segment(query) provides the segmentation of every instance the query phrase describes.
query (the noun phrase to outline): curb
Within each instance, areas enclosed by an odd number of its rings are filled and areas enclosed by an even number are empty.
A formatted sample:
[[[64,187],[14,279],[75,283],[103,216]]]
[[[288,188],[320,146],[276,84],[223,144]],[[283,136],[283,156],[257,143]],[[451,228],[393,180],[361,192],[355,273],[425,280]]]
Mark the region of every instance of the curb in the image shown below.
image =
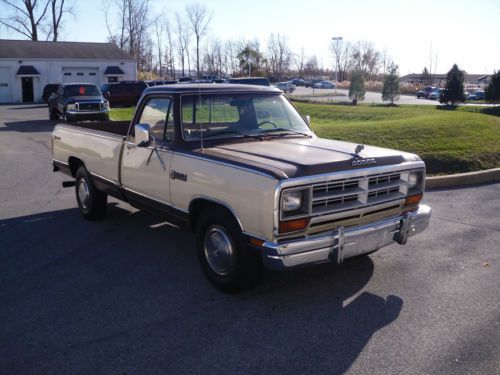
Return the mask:
[[[488,169],[490,170],[471,172],[451,175],[428,177],[426,179],[426,188],[436,188],[453,187],[465,185],[470,185],[500,181],[500,168]]]

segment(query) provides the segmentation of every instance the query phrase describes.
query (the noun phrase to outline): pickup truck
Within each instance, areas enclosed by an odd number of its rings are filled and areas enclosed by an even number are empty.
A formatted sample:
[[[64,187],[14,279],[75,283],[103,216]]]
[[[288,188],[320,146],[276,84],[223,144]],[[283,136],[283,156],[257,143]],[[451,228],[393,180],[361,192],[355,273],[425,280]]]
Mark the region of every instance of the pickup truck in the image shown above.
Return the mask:
[[[96,85],[84,83],[69,83],[65,84],[60,84],[55,92],[50,95],[48,100],[49,120],[57,120],[61,119],[68,122],[83,120],[98,120],[105,121],[109,120],[109,101],[103,97],[101,92]]]
[[[429,224],[431,208],[421,203],[425,184],[425,164],[418,156],[409,153],[317,137],[310,128],[308,116],[302,117],[282,91],[272,87],[230,84],[191,84],[149,87],[142,95],[131,123],[117,122],[58,124],[53,131],[53,169],[73,177],[62,186],[75,186],[76,200],[82,216],[90,220],[101,219],[105,214],[108,194],[129,203],[133,206],[164,217],[167,221],[195,232],[197,254],[203,270],[209,281],[223,292],[233,292],[248,288],[258,280],[262,266],[275,270],[325,262],[341,263],[344,259],[368,254],[393,243],[405,244],[410,237],[423,231]]]

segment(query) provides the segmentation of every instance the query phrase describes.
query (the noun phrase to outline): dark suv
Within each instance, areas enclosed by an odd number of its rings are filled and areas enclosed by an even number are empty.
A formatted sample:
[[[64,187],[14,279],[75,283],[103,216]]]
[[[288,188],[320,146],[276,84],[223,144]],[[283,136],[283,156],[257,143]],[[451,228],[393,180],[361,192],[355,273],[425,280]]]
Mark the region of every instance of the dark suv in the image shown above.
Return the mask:
[[[144,81],[121,81],[121,82],[105,84],[101,86],[101,90],[103,94],[109,101],[113,106],[134,106],[136,105],[144,90],[144,89],[148,87],[147,83]]]
[[[57,92],[59,85],[60,84],[46,84],[43,90],[42,98],[44,102],[48,104],[50,95],[53,93]]]
[[[48,100],[49,106],[49,119],[54,120],[62,119],[67,122],[82,120],[101,120],[105,121],[109,120],[109,102],[102,96],[101,92],[95,84],[81,83],[59,84],[57,91],[49,96]]]

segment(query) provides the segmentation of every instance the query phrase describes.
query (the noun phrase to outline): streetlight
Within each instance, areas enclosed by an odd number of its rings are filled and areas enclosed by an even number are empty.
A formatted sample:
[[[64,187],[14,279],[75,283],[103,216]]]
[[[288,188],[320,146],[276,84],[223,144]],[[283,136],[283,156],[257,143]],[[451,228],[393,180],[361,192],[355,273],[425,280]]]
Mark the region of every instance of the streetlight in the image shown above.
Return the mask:
[[[336,84],[335,89],[338,83],[338,76],[339,60],[338,55],[339,57],[338,47],[339,49],[339,42],[343,41],[343,37],[342,36],[338,36],[336,37],[332,37],[332,41],[336,42],[336,47],[335,51],[336,55],[336,73],[335,78]]]

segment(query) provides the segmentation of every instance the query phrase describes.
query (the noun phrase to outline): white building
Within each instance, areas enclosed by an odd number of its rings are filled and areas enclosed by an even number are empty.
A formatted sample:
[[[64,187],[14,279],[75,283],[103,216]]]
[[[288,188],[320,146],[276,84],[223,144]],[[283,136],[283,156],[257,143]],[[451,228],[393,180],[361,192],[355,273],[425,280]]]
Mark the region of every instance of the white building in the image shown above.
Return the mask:
[[[41,101],[44,85],[51,83],[83,82],[94,83],[100,86],[104,83],[137,79],[137,65],[136,60],[111,43],[53,42],[18,40],[0,40],[0,103],[25,103]]]

